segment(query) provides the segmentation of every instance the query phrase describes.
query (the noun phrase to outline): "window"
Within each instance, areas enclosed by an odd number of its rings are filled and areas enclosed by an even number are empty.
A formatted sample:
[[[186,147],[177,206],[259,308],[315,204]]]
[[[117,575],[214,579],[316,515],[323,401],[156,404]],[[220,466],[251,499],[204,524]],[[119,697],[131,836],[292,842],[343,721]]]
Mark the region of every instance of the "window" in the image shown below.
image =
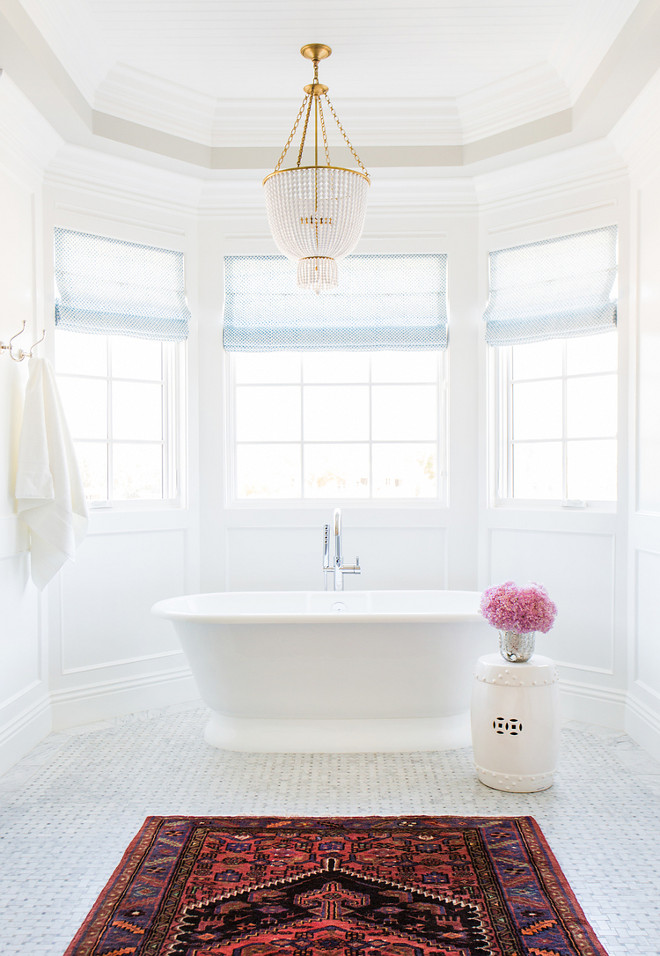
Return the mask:
[[[234,444],[233,490],[236,500],[281,499],[445,499],[445,421],[442,352],[322,352],[234,353],[231,357],[231,403]]]
[[[599,335],[519,345],[497,350],[499,390],[497,414],[497,430],[499,435],[497,495],[499,499],[574,501],[615,501],[617,496],[617,332]]]
[[[501,500],[560,501],[570,505],[617,500],[617,425],[616,228],[612,226],[490,253],[490,299],[485,314],[487,343],[495,347],[496,387],[496,497]]]
[[[183,255],[177,252],[57,228],[55,232],[56,317],[55,356],[59,387],[67,420],[74,442],[86,493],[90,502],[172,501],[180,497],[179,440],[182,342],[188,335],[188,315],[183,284]]]
[[[178,343],[138,339],[126,336],[105,336],[57,330],[55,337],[56,361],[59,389],[67,421],[74,442],[87,499],[92,502],[175,499],[178,495],[176,448],[178,357]]]
[[[225,258],[225,307],[224,344],[230,355],[231,485],[234,500],[283,499],[445,499],[445,466],[444,351],[447,343],[446,256],[442,254],[349,256],[343,261],[340,287],[319,297],[297,288],[291,263],[283,256],[232,256]]]

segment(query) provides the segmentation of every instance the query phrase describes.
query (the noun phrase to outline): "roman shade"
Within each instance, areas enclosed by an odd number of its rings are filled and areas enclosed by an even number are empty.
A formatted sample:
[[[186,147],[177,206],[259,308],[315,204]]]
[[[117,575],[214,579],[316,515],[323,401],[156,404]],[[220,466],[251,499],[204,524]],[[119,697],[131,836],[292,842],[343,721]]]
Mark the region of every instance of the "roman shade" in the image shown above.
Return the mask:
[[[605,332],[616,327],[617,308],[614,294],[617,268],[617,231],[615,226],[601,228],[491,252],[489,258],[490,297],[484,316],[486,327],[486,341],[492,346],[504,346]]]
[[[183,254],[179,252],[60,228],[55,228],[55,274],[56,286],[55,319],[57,328],[70,331],[111,335],[128,335],[141,338],[174,341],[187,339],[190,315],[185,296]]]
[[[296,287],[292,281],[292,265],[286,256],[229,256],[225,258],[224,347],[232,351],[320,350],[439,350],[447,347],[446,254],[401,255],[352,255],[343,260],[341,283],[338,288],[317,295]]]

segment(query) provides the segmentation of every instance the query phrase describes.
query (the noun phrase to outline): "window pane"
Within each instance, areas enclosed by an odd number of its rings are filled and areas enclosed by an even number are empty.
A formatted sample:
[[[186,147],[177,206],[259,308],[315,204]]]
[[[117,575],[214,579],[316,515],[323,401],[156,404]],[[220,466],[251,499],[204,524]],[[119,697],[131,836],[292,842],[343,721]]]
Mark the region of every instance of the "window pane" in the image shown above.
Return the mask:
[[[163,436],[162,391],[161,385],[156,383],[134,383],[113,381],[112,391],[113,423],[113,437],[117,439],[132,439],[150,441],[161,441]]]
[[[237,384],[257,384],[298,383],[300,379],[300,365],[301,361],[299,353],[282,351],[274,353],[232,353],[231,359]]]
[[[586,378],[568,379],[567,384],[567,430],[568,438],[598,437],[614,437],[617,431],[617,383],[615,375],[605,375]]]
[[[56,366],[58,374],[81,374],[103,376],[107,375],[107,340],[105,336],[92,334],[81,334],[57,329],[54,338],[55,344]]]
[[[438,354],[433,352],[397,351],[384,351],[374,353],[372,359],[372,382],[436,382],[438,363]]]
[[[112,376],[118,378],[131,378],[145,380],[159,380],[162,376],[162,345],[160,341],[147,340],[125,336],[111,336]]]
[[[70,432],[74,439],[105,439],[107,435],[107,384],[105,380],[99,380],[68,377],[61,377],[58,381],[59,391]]]
[[[562,438],[562,385],[560,381],[522,383],[513,385],[513,440]]]
[[[304,437],[306,441],[344,441],[365,440],[369,439],[369,386],[338,385],[340,386],[312,386],[304,388],[304,405],[303,410],[304,426]]]
[[[369,444],[310,444],[305,447],[305,496],[311,498],[364,498],[369,496]]]
[[[616,371],[618,359],[617,353],[618,339],[616,331],[567,340],[567,371],[569,375],[603,371]]]
[[[236,437],[238,441],[283,441],[298,440],[300,436],[300,388],[296,386],[241,386],[236,389]]]
[[[437,451],[435,443],[421,444],[402,444],[389,443],[373,445],[373,497],[378,498],[395,498],[399,497],[422,498],[434,497],[437,493]]]
[[[119,500],[142,499],[159,499],[163,497],[162,476],[163,472],[162,445],[123,444],[117,442],[113,447],[113,485],[112,498]]]
[[[524,379],[541,378],[561,376],[562,372],[562,360],[563,342],[559,340],[552,340],[543,342],[517,345],[512,348],[512,371],[514,379]]]
[[[513,493],[515,498],[532,499],[563,499],[562,478],[562,446],[560,442],[548,443],[539,443],[515,445],[513,451]]]
[[[109,497],[107,485],[107,443],[77,442],[75,446],[76,456],[86,497],[89,501],[106,501]]]
[[[252,498],[299,498],[301,493],[300,482],[300,446],[289,444],[264,444],[262,445],[239,445],[236,450],[237,462],[237,481],[236,494],[239,499]]]
[[[568,497],[573,499],[590,500],[617,500],[616,453],[616,439],[607,441],[569,441],[567,449]]]
[[[311,352],[303,355],[303,377],[305,382],[314,383],[357,382],[367,382],[369,377],[369,354],[361,352],[335,351],[317,353]]]
[[[372,436],[373,440],[414,440],[418,439],[425,440],[435,439],[437,434],[437,391],[434,386],[416,385],[386,386],[373,386]]]

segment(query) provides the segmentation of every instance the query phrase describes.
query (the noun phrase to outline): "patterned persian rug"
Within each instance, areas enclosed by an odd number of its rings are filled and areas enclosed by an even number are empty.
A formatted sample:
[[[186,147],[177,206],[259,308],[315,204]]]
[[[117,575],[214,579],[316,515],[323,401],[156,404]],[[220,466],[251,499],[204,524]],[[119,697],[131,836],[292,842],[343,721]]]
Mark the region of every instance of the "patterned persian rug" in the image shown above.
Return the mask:
[[[470,818],[460,817],[253,818],[255,817],[148,817],[64,956],[375,956],[604,956],[605,951],[596,939],[539,828],[531,817]]]

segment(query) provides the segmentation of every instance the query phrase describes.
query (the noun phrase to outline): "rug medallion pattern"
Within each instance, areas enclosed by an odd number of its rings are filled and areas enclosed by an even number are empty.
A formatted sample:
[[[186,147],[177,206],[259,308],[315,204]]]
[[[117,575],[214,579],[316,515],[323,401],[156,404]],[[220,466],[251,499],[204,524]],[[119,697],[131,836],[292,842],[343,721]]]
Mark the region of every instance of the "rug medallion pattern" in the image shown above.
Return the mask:
[[[605,956],[534,819],[530,818],[419,817],[333,818],[149,817],[64,956],[390,956]]]

